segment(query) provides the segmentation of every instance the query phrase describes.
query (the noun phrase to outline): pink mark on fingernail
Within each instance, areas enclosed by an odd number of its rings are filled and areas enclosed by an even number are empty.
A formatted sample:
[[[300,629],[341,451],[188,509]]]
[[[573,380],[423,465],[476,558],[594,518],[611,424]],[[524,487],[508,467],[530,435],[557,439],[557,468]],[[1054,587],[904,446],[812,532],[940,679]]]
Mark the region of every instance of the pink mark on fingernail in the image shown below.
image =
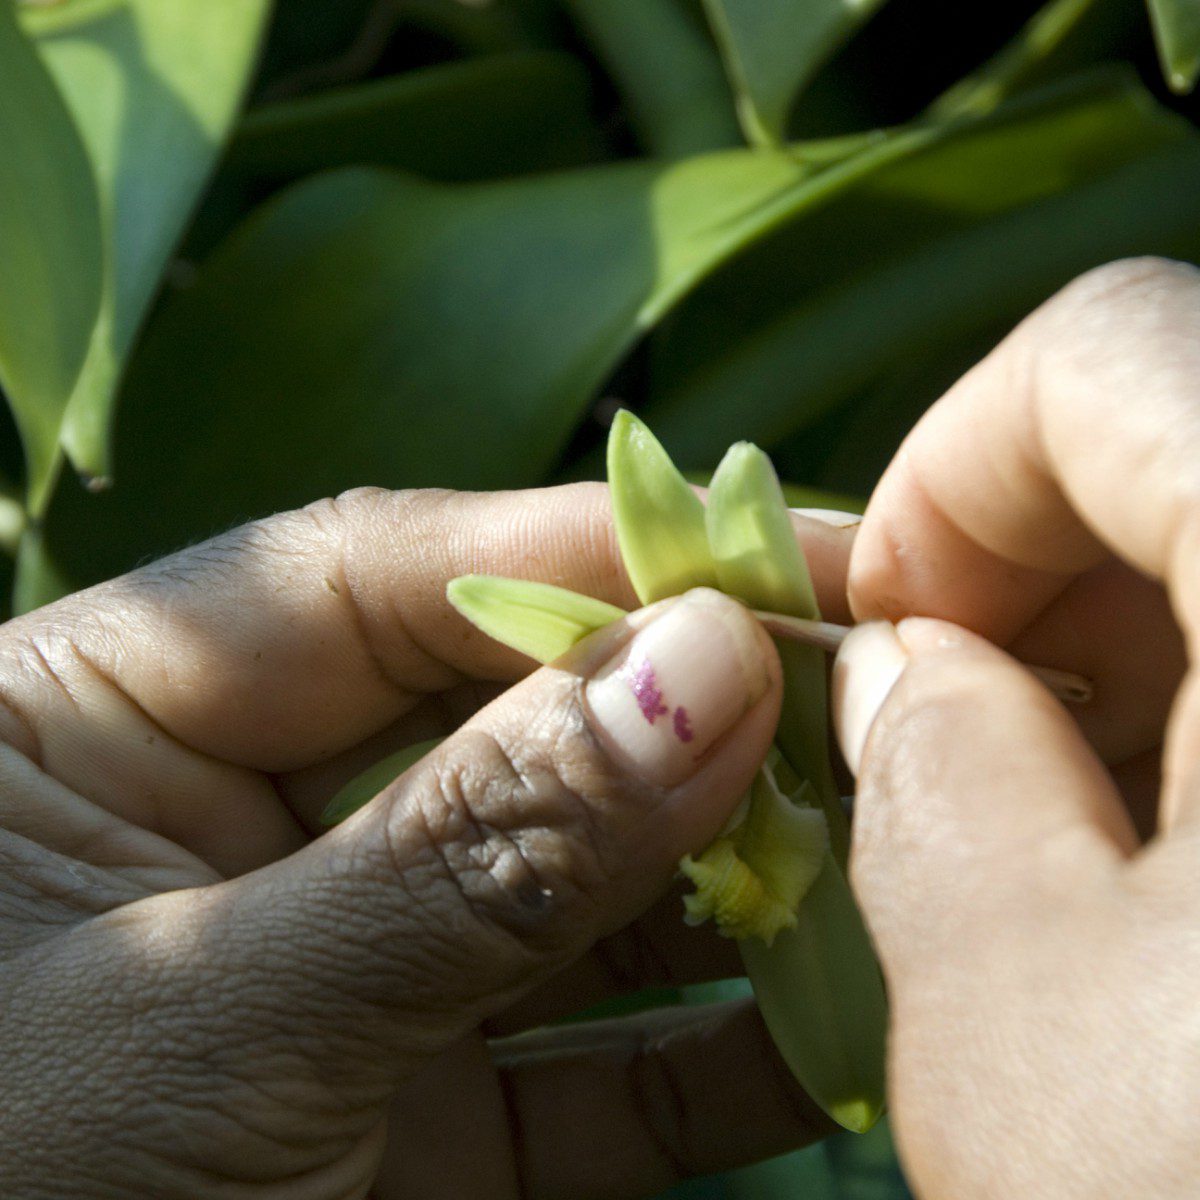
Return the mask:
[[[667,714],[669,710],[663,702],[663,696],[652,667],[648,659],[643,659],[634,667],[627,669],[626,674],[630,688],[633,693],[643,715],[649,724],[653,725],[657,717]]]
[[[680,706],[674,710],[673,721],[675,734],[680,741],[686,743],[693,740],[694,732],[690,725],[688,714],[684,707]]]

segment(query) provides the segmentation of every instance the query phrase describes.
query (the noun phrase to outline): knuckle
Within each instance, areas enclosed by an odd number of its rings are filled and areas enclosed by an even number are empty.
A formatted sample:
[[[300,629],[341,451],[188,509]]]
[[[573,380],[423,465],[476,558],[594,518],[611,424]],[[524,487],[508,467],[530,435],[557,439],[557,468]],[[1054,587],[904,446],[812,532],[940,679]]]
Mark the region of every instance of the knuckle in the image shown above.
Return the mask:
[[[1132,312],[1164,312],[1168,316],[1174,316],[1177,309],[1177,294],[1181,288],[1195,289],[1200,281],[1200,270],[1188,263],[1157,256],[1142,256],[1117,260],[1089,270],[1062,289],[1050,303],[1048,310],[1053,322],[1066,321],[1076,328],[1082,320],[1085,329],[1116,320],[1123,320]]]
[[[321,502],[332,510],[346,527],[351,528],[360,525],[371,527],[381,520],[410,532],[439,517],[458,494],[450,489],[414,488],[393,490],[375,486],[361,486],[341,492],[336,498]]]
[[[389,497],[408,494],[418,494],[418,489],[410,489],[405,492],[394,492],[388,489],[373,485],[362,485],[342,491],[328,502],[341,510],[361,508],[374,510]]]
[[[391,860],[418,901],[458,914],[441,927],[483,936],[493,955],[498,945],[514,948],[518,966],[532,953],[540,959],[565,960],[598,935],[603,894],[620,867],[620,858],[606,834],[596,801],[608,786],[587,763],[588,752],[576,744],[583,735],[564,727],[562,713],[533,714],[518,739],[478,728],[464,731],[435,756],[414,787],[395,799],[388,819]]]

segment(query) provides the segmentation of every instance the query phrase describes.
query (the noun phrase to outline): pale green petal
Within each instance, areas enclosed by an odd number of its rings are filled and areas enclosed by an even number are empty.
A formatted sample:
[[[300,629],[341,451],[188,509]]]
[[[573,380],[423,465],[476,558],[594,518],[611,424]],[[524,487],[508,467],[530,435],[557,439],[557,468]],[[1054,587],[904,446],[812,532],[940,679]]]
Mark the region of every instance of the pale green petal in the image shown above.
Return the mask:
[[[738,443],[727,452],[712,479],[706,511],[708,536],[721,588],[753,607],[811,619],[821,617],[808,569],[796,536],[778,480],[768,457],[750,443]],[[844,866],[849,852],[849,830],[829,764],[825,662],[824,653],[816,648],[781,642],[778,646],[784,677],[784,699],[776,740],[788,762],[799,777],[813,782],[826,815],[835,858]]]
[[[675,595],[698,586],[718,587],[716,570],[709,549],[705,525],[704,505],[643,422],[624,409],[615,418],[607,445],[607,471],[617,536],[624,564],[643,605]]]
[[[440,745],[444,739],[437,738],[417,743],[394,754],[373,765],[346,784],[337,792],[323,811],[320,818],[322,824],[329,826],[337,824],[365,805],[428,753]]]
[[[721,589],[755,608],[811,619],[819,619],[819,610],[804,556],[800,550],[776,474],[765,452],[744,441],[729,448],[713,477],[707,508],[707,534]]]
[[[543,663],[553,661],[589,634],[625,616],[625,611],[611,604],[565,589],[541,583],[493,576],[467,575],[452,580],[447,588],[447,598],[459,612],[489,636]]]

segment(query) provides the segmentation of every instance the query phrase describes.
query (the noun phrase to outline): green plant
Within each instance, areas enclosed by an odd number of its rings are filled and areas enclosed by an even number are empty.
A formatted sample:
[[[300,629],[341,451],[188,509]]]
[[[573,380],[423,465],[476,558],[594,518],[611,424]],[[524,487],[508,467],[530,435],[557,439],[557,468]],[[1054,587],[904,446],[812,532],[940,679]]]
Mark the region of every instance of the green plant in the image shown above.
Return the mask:
[[[601,475],[604,418],[615,395],[638,410],[682,467],[708,476],[731,441],[750,438],[793,483],[862,496],[920,410],[1024,313],[1081,270],[1126,254],[1200,255],[1200,143],[1190,89],[1200,71],[1200,10],[1194,0],[1058,0],[948,7],[921,0],[504,0],[206,0],[0,0],[0,421],[0,576],[18,612],[237,522],[356,485],[506,487]]]

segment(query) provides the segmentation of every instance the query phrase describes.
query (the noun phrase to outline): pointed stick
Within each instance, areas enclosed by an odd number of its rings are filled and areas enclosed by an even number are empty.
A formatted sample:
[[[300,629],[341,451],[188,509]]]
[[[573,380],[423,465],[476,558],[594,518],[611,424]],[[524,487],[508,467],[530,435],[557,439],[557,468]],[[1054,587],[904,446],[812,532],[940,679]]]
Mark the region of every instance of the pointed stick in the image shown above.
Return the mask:
[[[770,634],[783,639],[817,647],[829,653],[835,653],[852,627],[826,622],[809,620],[763,611],[754,611],[755,615]],[[1060,669],[1024,664],[1037,677],[1061,700],[1072,703],[1086,703],[1092,699],[1094,692],[1093,682],[1080,675]]]

